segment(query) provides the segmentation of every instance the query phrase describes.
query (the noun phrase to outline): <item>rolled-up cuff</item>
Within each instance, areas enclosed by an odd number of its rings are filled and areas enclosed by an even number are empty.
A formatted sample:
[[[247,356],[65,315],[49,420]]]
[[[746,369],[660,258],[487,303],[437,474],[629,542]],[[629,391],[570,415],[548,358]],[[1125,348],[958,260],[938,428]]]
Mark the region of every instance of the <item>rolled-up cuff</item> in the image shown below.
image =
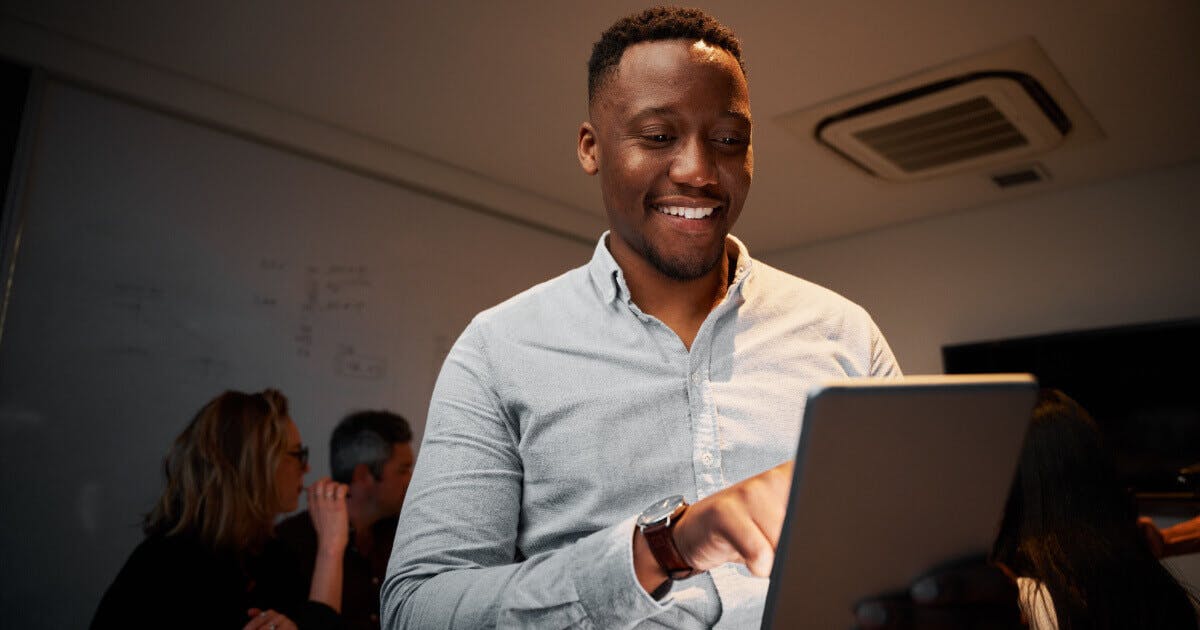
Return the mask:
[[[580,601],[596,628],[626,628],[671,608],[674,602],[669,595],[657,602],[638,582],[633,565],[632,543],[636,517],[631,517],[625,521],[597,532],[579,541],[574,545],[572,563],[572,578]]]

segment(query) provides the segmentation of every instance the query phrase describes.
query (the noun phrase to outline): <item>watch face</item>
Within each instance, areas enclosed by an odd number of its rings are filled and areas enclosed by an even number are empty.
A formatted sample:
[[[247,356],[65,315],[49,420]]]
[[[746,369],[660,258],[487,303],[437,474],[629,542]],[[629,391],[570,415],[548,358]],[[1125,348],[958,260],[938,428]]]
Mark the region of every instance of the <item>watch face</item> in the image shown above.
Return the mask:
[[[677,508],[686,502],[684,498],[679,495],[675,495],[656,502],[644,510],[638,518],[636,523],[640,526],[648,526],[665,520],[673,514]]]

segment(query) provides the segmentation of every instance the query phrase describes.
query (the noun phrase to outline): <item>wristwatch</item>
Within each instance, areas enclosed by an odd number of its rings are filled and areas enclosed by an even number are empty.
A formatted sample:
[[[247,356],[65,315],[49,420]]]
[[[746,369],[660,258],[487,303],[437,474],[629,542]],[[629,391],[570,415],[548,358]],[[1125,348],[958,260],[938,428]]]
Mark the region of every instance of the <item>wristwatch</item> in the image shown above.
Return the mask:
[[[673,536],[674,526],[689,506],[683,496],[675,495],[656,502],[644,510],[637,519],[636,523],[657,562],[672,582],[694,576],[698,572],[684,560],[676,547]]]

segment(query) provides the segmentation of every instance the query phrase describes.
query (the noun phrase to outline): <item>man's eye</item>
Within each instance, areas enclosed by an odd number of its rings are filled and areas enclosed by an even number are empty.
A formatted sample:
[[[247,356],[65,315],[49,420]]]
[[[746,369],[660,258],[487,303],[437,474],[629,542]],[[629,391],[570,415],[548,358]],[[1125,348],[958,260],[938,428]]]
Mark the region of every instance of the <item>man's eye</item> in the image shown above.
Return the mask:
[[[746,144],[746,142],[743,138],[737,137],[727,136],[729,137],[719,137],[714,140],[720,144],[732,146],[737,146]]]
[[[667,142],[672,138],[667,134],[647,134],[643,136],[645,140],[656,143],[663,143]]]

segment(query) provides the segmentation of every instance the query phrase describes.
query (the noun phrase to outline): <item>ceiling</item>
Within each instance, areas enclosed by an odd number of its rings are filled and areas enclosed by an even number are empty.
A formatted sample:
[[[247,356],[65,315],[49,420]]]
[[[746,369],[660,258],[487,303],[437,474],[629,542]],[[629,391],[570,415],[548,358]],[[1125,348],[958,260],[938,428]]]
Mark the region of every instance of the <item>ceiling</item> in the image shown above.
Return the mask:
[[[702,4],[741,36],[751,82],[756,170],[752,193],[735,231],[762,254],[1026,195],[1033,195],[1200,159],[1200,3],[1188,0],[1104,1],[1100,2],[916,0],[901,2],[720,1]],[[645,6],[629,2],[555,2],[528,0],[497,2],[370,2],[202,0],[158,1],[0,0],[0,14],[9,23],[86,45],[93,55],[119,59],[367,138],[504,189],[521,198],[542,200],[553,211],[527,216],[518,202],[483,203],[488,209],[591,240],[604,223],[597,182],[582,173],[575,158],[576,131],[585,114],[585,65],[591,44],[615,18]],[[1032,36],[1100,127],[1102,139],[1066,147],[1040,158],[1054,178],[1048,183],[999,191],[979,172],[914,183],[895,183],[871,177],[779,123],[785,115]],[[38,65],[40,56],[11,44],[0,52]],[[87,81],[88,63],[57,70]]]

